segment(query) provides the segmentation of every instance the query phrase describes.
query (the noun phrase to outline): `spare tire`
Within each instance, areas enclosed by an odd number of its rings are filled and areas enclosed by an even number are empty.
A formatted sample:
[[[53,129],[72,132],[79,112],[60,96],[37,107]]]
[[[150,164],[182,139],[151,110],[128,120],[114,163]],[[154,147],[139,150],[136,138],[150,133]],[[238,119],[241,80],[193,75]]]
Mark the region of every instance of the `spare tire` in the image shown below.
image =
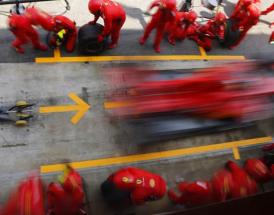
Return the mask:
[[[219,40],[219,41],[222,46],[227,48],[228,47],[233,46],[231,45],[235,44],[235,40],[236,42],[240,36],[240,31],[238,30],[234,31],[232,28],[233,24],[233,21],[229,19],[227,19],[225,29],[225,33],[224,40]]]
[[[98,54],[105,50],[107,43],[107,38],[105,38],[102,42],[98,42],[97,38],[102,32],[104,28],[105,27],[100,24],[96,24],[94,25],[88,24],[86,24],[79,29],[78,36],[78,43],[80,52],[85,55],[93,55]]]

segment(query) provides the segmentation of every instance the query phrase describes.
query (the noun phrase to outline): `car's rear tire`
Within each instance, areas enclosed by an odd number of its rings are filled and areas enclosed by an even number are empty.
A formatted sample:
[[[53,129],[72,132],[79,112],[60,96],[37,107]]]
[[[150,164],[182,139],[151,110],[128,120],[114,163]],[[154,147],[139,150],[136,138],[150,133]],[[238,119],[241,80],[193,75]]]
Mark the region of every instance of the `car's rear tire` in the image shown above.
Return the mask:
[[[97,38],[100,35],[104,28],[102,25],[98,24],[93,25],[89,24],[86,24],[79,29],[78,38],[78,43],[80,52],[85,55],[95,55],[100,53],[106,49],[107,39],[107,38],[101,42],[98,42]]]

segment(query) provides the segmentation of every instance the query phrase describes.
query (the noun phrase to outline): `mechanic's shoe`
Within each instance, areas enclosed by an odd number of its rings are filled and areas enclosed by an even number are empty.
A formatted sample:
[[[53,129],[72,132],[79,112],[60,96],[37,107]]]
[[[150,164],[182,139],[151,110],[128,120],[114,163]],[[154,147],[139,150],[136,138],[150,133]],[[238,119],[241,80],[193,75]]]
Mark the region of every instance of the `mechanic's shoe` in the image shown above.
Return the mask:
[[[110,44],[108,47],[108,49],[112,49],[117,47],[117,44]]]
[[[43,44],[39,44],[39,46],[35,46],[34,48],[42,51],[47,51],[48,50],[48,46],[47,46]]]
[[[140,45],[144,45],[145,41],[145,40],[142,36],[139,40]]]
[[[154,48],[155,52],[160,53],[160,47],[159,46],[155,46],[154,44]]]

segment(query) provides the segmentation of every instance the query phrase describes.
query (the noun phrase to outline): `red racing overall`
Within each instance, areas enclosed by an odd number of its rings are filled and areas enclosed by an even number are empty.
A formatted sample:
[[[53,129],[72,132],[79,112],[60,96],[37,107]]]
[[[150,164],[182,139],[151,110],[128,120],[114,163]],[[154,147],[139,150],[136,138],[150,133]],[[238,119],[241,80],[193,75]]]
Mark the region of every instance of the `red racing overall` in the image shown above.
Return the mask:
[[[64,36],[66,51],[69,52],[73,52],[75,48],[77,36],[77,30],[76,23],[64,16],[60,15],[58,16],[56,16],[53,18],[54,22],[54,26],[52,30],[50,31],[56,32],[54,33],[58,34],[58,32],[64,31]],[[53,40],[52,42],[54,43]]]
[[[30,214],[41,215],[45,215],[44,200],[43,190],[43,186],[41,178],[37,175],[31,175],[26,179],[21,182],[16,190],[9,198],[7,203],[1,209],[0,214],[3,215],[25,215]]]
[[[185,37],[185,30],[182,26],[185,18],[185,12],[181,12],[177,11],[175,17],[175,21],[172,21],[168,23],[167,24],[165,27],[165,31],[167,34],[169,43],[173,45],[175,45],[175,41],[178,40],[183,40]]]
[[[167,23],[174,22],[175,20],[176,4],[176,0],[154,0],[149,9],[150,10],[155,7],[159,7],[158,8],[156,13],[152,15],[152,19],[151,20],[148,24],[145,29],[144,34],[140,39],[140,44],[142,45],[145,43],[153,29],[156,29],[156,35],[154,40],[154,44],[153,44],[155,52],[160,52],[160,44],[163,38],[165,32],[165,28],[167,24]]]
[[[24,53],[24,48],[23,50],[22,45],[27,44],[28,42],[32,42],[33,48],[45,51],[47,50],[47,46],[41,43],[39,35],[37,31],[32,25],[30,19],[23,15],[11,14],[8,19],[9,28],[16,38],[12,43],[12,45],[16,50],[19,53]]]
[[[213,20],[209,20],[205,25],[204,28],[206,28],[209,32],[217,37],[222,40],[224,39],[225,33],[226,17],[224,13],[220,12],[218,12],[215,16]]]
[[[233,181],[233,185],[231,188],[230,195],[232,198],[236,198],[243,197],[253,194],[255,194],[257,191],[257,185],[255,181],[241,168],[234,162],[232,161],[228,161],[227,166],[227,167],[230,171],[232,174]]]
[[[254,3],[253,2],[249,3],[250,0],[241,0],[248,3],[239,5],[243,5],[237,9],[237,6],[231,17],[231,18],[234,22],[233,27],[234,30],[239,29],[240,31],[240,36],[238,39],[230,48],[233,48],[239,45],[240,43],[244,38],[249,30],[259,22],[260,12],[260,11],[257,5]]]
[[[188,207],[198,206],[210,203],[213,201],[213,197],[212,188],[210,182],[204,181],[198,181],[190,183],[186,182],[183,182],[178,185],[178,188],[181,194],[177,195],[171,188],[168,192],[168,195],[171,201],[177,204],[180,204],[185,205]]]
[[[261,12],[261,15],[266,15],[274,10],[274,2],[271,6],[264,11]],[[269,42],[269,43],[274,44],[274,31],[273,31],[270,37]],[[274,21],[270,26],[270,27],[274,25]]]
[[[90,12],[94,15],[94,20],[90,23],[95,25],[100,16],[101,17],[103,18],[104,22],[104,29],[100,36],[99,34],[98,40],[99,42],[103,41],[105,37],[110,35],[111,37],[111,42],[109,46],[110,49],[114,48],[117,46],[119,39],[120,35],[120,31],[126,19],[126,14],[122,6],[118,3],[114,1],[108,0],[90,0],[89,3],[89,8]]]
[[[54,26],[54,22],[53,17],[48,14],[45,12],[35,7],[29,7],[27,8],[26,9],[24,15],[25,16],[29,19],[32,25],[37,26],[41,26],[44,30],[49,31],[51,31]]]
[[[259,183],[263,183],[268,182],[271,178],[271,174],[268,168],[261,160],[253,158],[254,159],[248,159],[245,163],[244,169],[255,181]]]
[[[60,183],[50,183],[48,187],[47,195],[48,201],[49,214],[60,215],[76,215],[85,214],[83,210],[82,209],[84,201],[84,196],[82,180],[80,175],[74,170],[70,167],[66,167],[68,168],[64,174],[64,178],[62,182]]]
[[[166,189],[166,183],[162,177],[160,176],[138,168],[129,167],[125,168],[119,170],[111,175],[107,180],[109,182],[113,184],[115,188],[122,191],[126,191],[130,192],[130,199],[132,204],[137,205],[141,205],[148,201],[160,199],[165,195]]]
[[[214,174],[214,175],[211,180],[214,198],[217,202],[221,202],[226,200],[229,196],[233,185],[233,181],[232,174],[227,170],[223,169],[218,171]]]

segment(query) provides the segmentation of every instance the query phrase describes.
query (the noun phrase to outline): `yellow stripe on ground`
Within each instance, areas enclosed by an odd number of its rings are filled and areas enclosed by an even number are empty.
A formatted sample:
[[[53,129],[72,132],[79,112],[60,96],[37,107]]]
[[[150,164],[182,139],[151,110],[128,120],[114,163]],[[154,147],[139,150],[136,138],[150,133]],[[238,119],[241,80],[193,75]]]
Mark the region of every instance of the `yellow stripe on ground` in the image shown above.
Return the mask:
[[[238,147],[233,147],[232,150],[233,154],[235,159],[238,160],[240,159],[240,155]]]
[[[207,56],[207,54],[205,50],[203,50],[205,49],[199,46],[199,50],[201,54],[202,57],[203,55],[203,57]]]
[[[60,58],[61,56],[61,52],[59,48],[56,48],[54,51],[54,58]]]
[[[183,156],[201,153],[205,153],[209,152],[225,150],[229,149],[233,149],[233,152],[236,160],[240,154],[237,155],[238,151],[238,147],[250,146],[254,145],[267,143],[272,141],[272,137],[263,137],[259,138],[244,140],[236,141],[219,144],[215,144],[211,145],[180,149],[150,153],[133,155],[117,157],[106,158],[94,160],[75,162],[71,163],[72,167],[79,169],[92,168],[105,166],[126,164],[131,163],[149,161],[164,159],[174,158]],[[42,174],[62,171],[64,167],[64,164],[56,164],[52,165],[45,165],[40,167],[40,171]]]
[[[174,61],[185,60],[189,61],[200,60],[245,60],[245,57],[240,55],[226,55],[207,55],[203,56],[199,55],[146,55],[142,56],[95,56],[63,57],[48,57],[36,58],[35,61],[37,63],[59,63],[92,62],[101,62],[122,61]]]
[[[129,102],[121,101],[117,101],[112,102],[105,102],[104,104],[104,108],[107,109],[113,109],[117,108],[126,107],[130,105],[130,104]]]

